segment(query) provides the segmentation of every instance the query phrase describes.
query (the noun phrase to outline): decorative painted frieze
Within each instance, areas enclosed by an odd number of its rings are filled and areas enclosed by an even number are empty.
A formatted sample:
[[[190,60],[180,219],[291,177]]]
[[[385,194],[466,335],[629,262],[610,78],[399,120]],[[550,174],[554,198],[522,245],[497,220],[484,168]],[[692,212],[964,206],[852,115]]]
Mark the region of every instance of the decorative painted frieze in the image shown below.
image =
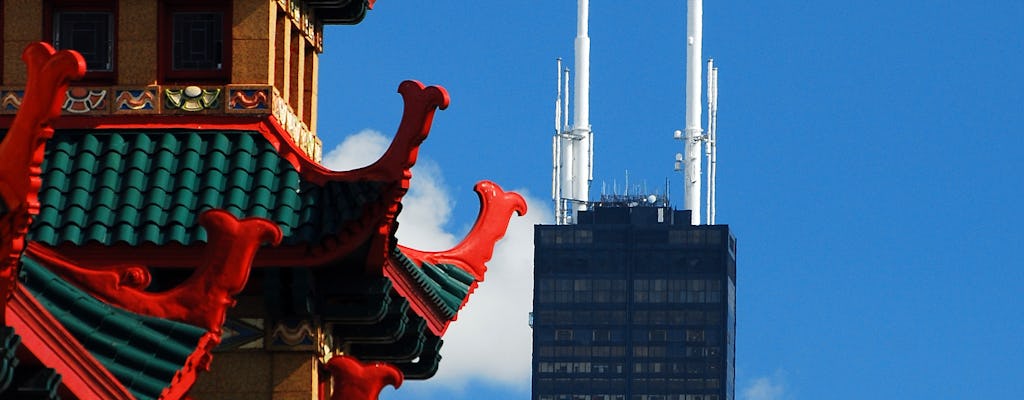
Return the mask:
[[[228,86],[227,93],[228,102],[227,107],[227,112],[232,113],[261,113],[266,114],[270,112],[271,99],[272,95],[270,86],[247,87],[237,86]]]
[[[204,89],[197,86],[189,86],[182,88],[168,88],[164,89],[164,99],[163,110],[179,110],[189,112],[197,112],[209,110],[216,110],[221,105],[220,101],[221,88]]]
[[[273,325],[267,332],[266,348],[271,350],[286,351],[316,351],[321,349],[322,335],[322,331],[315,322],[307,320],[282,320]]]
[[[240,349],[263,349],[265,341],[265,320],[262,318],[227,318],[223,327],[222,342],[215,350],[222,351]]]
[[[141,88],[117,88],[113,89],[114,97],[112,108],[112,113],[117,114],[148,114],[160,112],[157,107],[158,103],[157,98],[159,92],[159,88],[155,86]]]
[[[114,115],[201,114],[219,114],[252,116],[273,115],[282,128],[287,131],[291,139],[311,160],[322,162],[322,142],[272,85],[235,85],[202,87],[196,86],[152,86],[86,87],[69,87],[60,108],[65,115],[87,115],[91,116]],[[20,109],[24,93],[23,87],[0,87],[0,115],[13,115]]]
[[[5,114],[15,114],[21,107],[21,103],[24,96],[24,90],[3,90],[0,99],[0,113]]]
[[[105,88],[75,87],[70,87],[66,92],[65,101],[62,106],[62,110],[66,113],[71,114],[107,114],[109,104],[108,97],[109,89]]]

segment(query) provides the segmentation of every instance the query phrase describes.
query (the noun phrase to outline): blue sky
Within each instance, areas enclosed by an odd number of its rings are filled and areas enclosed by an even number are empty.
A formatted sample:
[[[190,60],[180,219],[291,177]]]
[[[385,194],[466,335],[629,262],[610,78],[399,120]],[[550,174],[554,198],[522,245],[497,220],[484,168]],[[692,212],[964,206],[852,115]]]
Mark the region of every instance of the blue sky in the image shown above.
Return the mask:
[[[737,396],[738,400],[901,398],[1023,398],[1024,264],[1024,212],[1019,199],[1024,195],[1024,2],[995,0],[981,2],[925,1],[705,2],[704,54],[720,66],[718,222],[730,224],[739,240]],[[519,222],[490,267],[488,278],[448,334],[439,377],[385,392],[386,399],[524,399],[529,397],[529,329],[524,328],[529,299],[529,225],[550,220],[550,163],[556,56],[572,61],[576,2],[435,2],[380,0],[362,24],[328,28],[320,72],[320,132],[326,152],[348,140],[335,156],[369,153],[393,133],[401,114],[401,98],[394,92],[404,78],[445,86],[453,99],[450,108],[437,114],[414,177],[415,197],[402,216],[426,226],[421,233],[404,221],[398,239],[421,247],[444,246],[462,236],[478,210],[471,185],[485,178],[531,197],[531,215]],[[685,2],[656,0],[626,4],[596,0],[591,3],[592,75],[591,121],[595,132],[595,197],[603,184],[646,181],[652,189],[672,178],[674,203],[681,204],[681,178],[672,171],[673,155],[683,149],[670,135],[683,124]]]

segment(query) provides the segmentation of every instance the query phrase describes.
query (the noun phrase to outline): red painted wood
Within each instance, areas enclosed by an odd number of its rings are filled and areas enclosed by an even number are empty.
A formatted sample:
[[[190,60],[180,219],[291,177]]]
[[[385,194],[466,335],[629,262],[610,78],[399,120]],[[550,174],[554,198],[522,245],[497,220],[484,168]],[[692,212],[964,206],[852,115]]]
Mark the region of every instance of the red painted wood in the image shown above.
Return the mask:
[[[377,362],[369,363],[363,362],[349,355],[340,355],[331,358],[325,366],[333,378],[334,382],[333,389],[330,400],[376,400],[384,386],[389,385],[399,388],[403,381],[403,374],[395,366],[385,363]]]
[[[6,310],[7,323],[20,335],[24,347],[45,366],[52,368],[61,375],[62,385],[79,399],[134,399],[127,389],[82,346],[23,286],[17,286]]]
[[[446,263],[456,265],[470,273],[479,281],[483,281],[487,267],[485,263],[491,259],[496,242],[504,237],[513,212],[521,216],[527,212],[527,205],[524,199],[516,193],[505,192],[495,183],[488,181],[481,181],[474,187],[482,205],[474,225],[464,239],[452,249],[435,252],[427,252],[401,246],[402,251],[411,258],[420,262],[424,261],[434,264]]]
[[[81,78],[85,71],[85,61],[79,54],[68,51],[56,52],[50,45],[43,43],[33,43],[25,49],[22,56],[27,65],[28,80],[21,108],[0,146],[0,193],[7,212],[0,217],[0,320],[4,317],[3,307],[13,292],[16,283],[17,265],[31,219],[39,210],[37,194],[41,184],[40,169],[44,153],[46,140],[53,136],[51,121],[60,115],[60,108],[70,80]]]
[[[224,210],[210,210],[200,215],[200,224],[207,229],[209,240],[203,251],[203,259],[192,275],[179,285],[163,292],[148,292],[144,290],[150,279],[149,271],[140,265],[114,266],[104,269],[84,268],[40,247],[31,246],[33,256],[48,264],[53,271],[65,279],[78,285],[105,302],[136,313],[188,323],[206,329],[219,336],[226,317],[227,309],[235,304],[234,296],[244,288],[249,276],[252,261],[262,243],[278,244],[281,239],[280,229],[270,221],[259,218],[248,218],[239,220]]]

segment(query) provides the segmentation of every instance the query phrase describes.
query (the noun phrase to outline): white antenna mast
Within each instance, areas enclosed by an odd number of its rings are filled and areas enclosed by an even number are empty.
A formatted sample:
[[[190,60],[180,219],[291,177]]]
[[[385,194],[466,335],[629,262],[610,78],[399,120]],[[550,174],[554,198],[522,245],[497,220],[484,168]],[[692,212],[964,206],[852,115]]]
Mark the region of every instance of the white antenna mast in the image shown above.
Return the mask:
[[[684,199],[684,209],[691,210],[691,225],[700,225],[701,165],[701,146],[703,137],[701,133],[701,95],[702,19],[702,0],[688,0],[687,13],[687,37],[685,122]]]
[[[718,96],[718,68],[713,66],[713,60],[709,59],[707,63],[707,102],[708,106],[707,137],[707,144],[706,151],[708,172],[707,170],[707,183],[708,187],[706,208],[707,210],[707,224],[712,225],[716,223],[716,204],[717,156],[717,118]]]
[[[576,72],[574,90],[573,127],[563,126],[562,115],[568,125],[568,95],[568,69],[565,70],[564,102],[562,89],[561,60],[559,60],[558,95],[556,102],[556,133],[553,146],[554,177],[553,182],[553,196],[556,206],[556,224],[575,223],[576,212],[587,208],[589,201],[589,187],[592,180],[593,139],[589,118],[589,64],[590,42],[588,31],[589,0],[578,0],[578,15],[577,36],[575,40],[575,64]]]
[[[578,0],[577,36],[575,40],[575,56],[576,74],[575,79],[574,118],[573,133],[578,139],[578,145],[576,149],[576,186],[574,192],[575,198],[579,203],[580,209],[585,209],[589,200],[589,186],[592,179],[592,135],[589,117],[590,53],[590,40],[588,32],[589,20],[589,0]]]
[[[557,58],[557,74],[555,113],[553,144],[553,152],[552,156],[553,164],[552,187],[552,198],[555,203],[555,219],[556,223],[561,224],[563,219],[562,214],[561,185],[562,175],[561,146],[562,142],[561,137],[561,133],[563,129],[562,122],[562,58]]]

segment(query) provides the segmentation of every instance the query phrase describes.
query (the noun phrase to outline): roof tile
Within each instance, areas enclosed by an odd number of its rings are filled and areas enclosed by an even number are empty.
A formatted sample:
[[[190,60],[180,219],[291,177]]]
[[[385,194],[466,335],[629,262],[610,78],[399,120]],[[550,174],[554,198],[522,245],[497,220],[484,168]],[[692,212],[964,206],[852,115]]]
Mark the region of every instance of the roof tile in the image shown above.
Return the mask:
[[[392,250],[392,257],[396,263],[396,266],[410,276],[424,291],[427,297],[441,314],[449,320],[454,318],[467,297],[475,281],[471,276],[457,267],[445,264],[436,265],[425,262],[421,262],[419,266],[397,247]]]
[[[195,351],[200,337],[206,333],[203,329],[178,322],[144,316],[113,307],[94,298],[52,273],[44,265],[26,254],[22,259],[23,283],[42,305],[101,363],[127,388],[140,399],[156,399],[162,390],[167,387],[188,358]]]
[[[163,131],[88,130],[57,132],[51,142],[42,169],[45,177],[40,197],[41,209],[30,233],[30,239],[50,245],[99,243],[107,245],[118,243],[189,244],[206,241],[206,233],[197,226],[197,213],[210,208],[225,209],[238,217],[256,216],[269,218],[280,225],[285,235],[284,244],[318,242],[325,236],[337,234],[347,221],[357,218],[365,205],[378,199],[383,182],[329,182],[321,186],[303,181],[298,172],[260,133],[248,131]]]

